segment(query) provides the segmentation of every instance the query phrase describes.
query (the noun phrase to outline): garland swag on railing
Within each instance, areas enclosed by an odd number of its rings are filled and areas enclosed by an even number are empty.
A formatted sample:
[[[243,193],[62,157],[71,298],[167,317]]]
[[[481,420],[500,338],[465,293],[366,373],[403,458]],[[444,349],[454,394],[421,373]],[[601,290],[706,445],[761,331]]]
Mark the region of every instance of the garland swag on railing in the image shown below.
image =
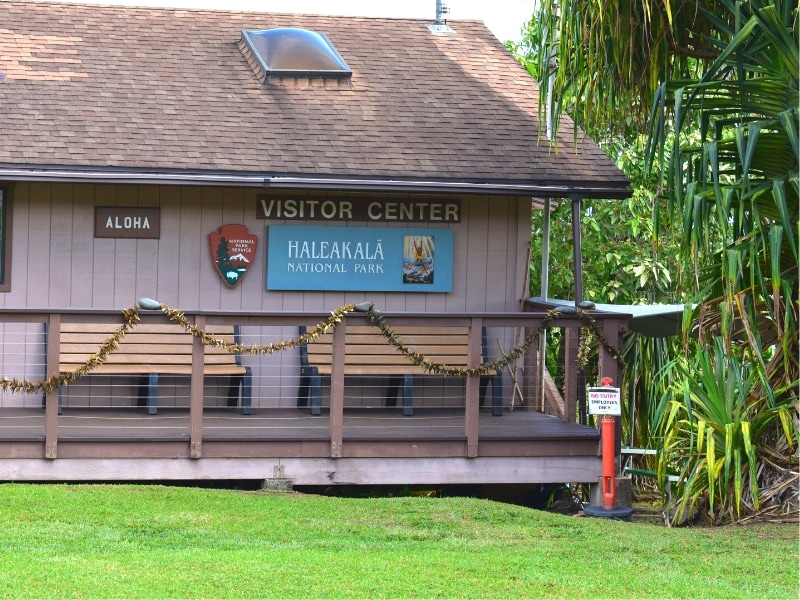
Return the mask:
[[[33,381],[4,377],[0,381],[0,389],[17,393],[46,393],[70,384],[80,377],[87,375],[106,362],[109,356],[117,350],[123,337],[135,329],[141,320],[139,313],[141,309],[162,311],[169,320],[181,326],[186,331],[210,347],[221,347],[232,354],[265,355],[295,348],[308,343],[314,343],[320,336],[330,333],[347,314],[355,311],[367,313],[368,322],[379,329],[388,344],[406,357],[413,364],[434,375],[476,377],[496,372],[517,361],[562,314],[557,308],[549,310],[536,331],[527,336],[523,342],[503,354],[496,360],[474,368],[455,367],[432,362],[422,354],[407,347],[386,323],[383,314],[371,303],[347,304],[331,312],[329,317],[298,337],[264,345],[246,345],[228,342],[198,328],[188,320],[182,311],[170,308],[162,303],[144,298],[135,305],[122,311],[124,322],[109,338],[102,343],[97,352],[89,356],[83,365],[69,373],[53,374],[41,381]],[[593,334],[621,365],[621,352],[608,342],[594,320],[585,309],[578,307],[575,312],[583,325],[578,355],[580,366],[585,369],[588,358],[588,344]]]

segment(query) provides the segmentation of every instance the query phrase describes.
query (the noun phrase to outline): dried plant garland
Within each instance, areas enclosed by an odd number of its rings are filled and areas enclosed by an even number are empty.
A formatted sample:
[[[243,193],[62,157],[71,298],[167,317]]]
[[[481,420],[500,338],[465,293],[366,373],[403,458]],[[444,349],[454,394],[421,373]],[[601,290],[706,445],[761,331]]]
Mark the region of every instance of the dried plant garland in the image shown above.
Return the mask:
[[[408,348],[385,322],[383,315],[371,305],[368,314],[369,323],[378,327],[382,335],[392,347],[402,354],[413,364],[431,374],[445,376],[475,377],[490,374],[503,369],[518,360],[562,314],[558,309],[550,309],[535,332],[530,334],[519,344],[507,352],[502,353],[498,359],[475,368],[454,367],[429,361],[425,356]],[[579,365],[582,369],[587,367],[589,353],[588,348],[593,336],[597,338],[619,363],[623,365],[623,358],[619,349],[610,344],[595,321],[585,309],[577,308],[576,313],[582,323],[578,357]]]
[[[106,362],[109,356],[115,352],[124,336],[134,330],[141,320],[139,313],[141,306],[161,310],[167,318],[201,341],[205,345],[223,348],[230,353],[245,355],[265,355],[295,348],[318,340],[320,336],[330,333],[350,313],[357,310],[366,311],[368,322],[378,329],[389,345],[405,356],[414,365],[433,375],[447,376],[476,377],[496,372],[517,361],[562,314],[557,308],[548,311],[538,328],[519,344],[495,360],[473,368],[454,367],[430,361],[426,356],[407,347],[387,324],[383,315],[373,304],[365,305],[347,304],[331,312],[329,317],[298,337],[264,345],[248,345],[228,342],[200,329],[190,322],[182,311],[146,299],[122,311],[124,322],[110,337],[101,344],[97,352],[89,356],[83,365],[68,373],[50,375],[45,380],[33,381],[4,377],[0,381],[0,390],[26,394],[46,393],[71,384],[80,377],[87,375]],[[588,361],[588,351],[592,336],[598,340],[619,363],[623,364],[621,352],[608,342],[594,320],[585,309],[577,308],[576,313],[582,323],[579,351],[579,366],[585,368]]]
[[[122,311],[124,322],[110,337],[101,344],[97,352],[89,356],[83,365],[70,372],[50,375],[44,380],[34,381],[3,377],[0,381],[0,390],[28,394],[49,392],[61,387],[68,386],[80,377],[87,375],[106,362],[109,356],[115,352],[124,336],[132,331],[142,321],[139,315],[140,303]],[[355,310],[355,304],[349,304],[331,312],[331,316],[318,324],[312,329],[297,338],[266,345],[244,346],[240,344],[232,344],[203,331],[192,324],[180,310],[170,308],[161,302],[154,305],[164,313],[169,320],[179,325],[192,335],[202,340],[205,345],[224,348],[231,353],[240,354],[269,354],[297,347],[304,343],[313,343],[317,338],[333,329],[346,314]]]

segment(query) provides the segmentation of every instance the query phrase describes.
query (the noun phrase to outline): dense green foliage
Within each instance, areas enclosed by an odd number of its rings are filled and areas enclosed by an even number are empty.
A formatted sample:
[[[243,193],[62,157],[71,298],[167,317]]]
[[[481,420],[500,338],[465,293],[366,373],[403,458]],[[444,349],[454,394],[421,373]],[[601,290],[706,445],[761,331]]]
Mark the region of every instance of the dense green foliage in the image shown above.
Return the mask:
[[[633,196],[626,200],[584,200],[581,224],[584,298],[595,302],[619,304],[681,303],[687,299],[679,292],[682,269],[680,260],[680,223],[668,220],[658,221],[658,214],[667,208],[660,175],[648,166],[646,158],[647,135],[634,132],[627,138],[607,132],[600,138],[595,131],[595,138],[631,181]],[[677,339],[627,335],[623,351],[626,367],[622,383],[629,408],[623,415],[625,443],[646,447],[658,429],[651,412],[667,387],[657,376],[660,367],[669,362],[679,346]],[[551,215],[548,296],[555,298],[574,298],[571,212],[569,201],[553,202],[554,210]],[[537,13],[526,27],[527,34],[520,44],[510,44],[508,49],[536,76],[538,53],[545,33],[539,25]],[[532,218],[530,296],[540,296],[543,242],[543,212],[536,211]],[[558,382],[563,357],[559,356],[561,338],[557,330],[548,337],[548,369]]]
[[[0,490],[0,598],[25,598],[464,598],[792,598],[797,594],[798,552],[795,527],[784,525],[711,529],[668,529],[661,526],[565,516],[483,500],[463,498],[328,498],[309,495],[135,485],[95,486],[3,484]],[[768,579],[760,575],[763,561],[772,564]]]
[[[631,395],[631,402],[640,403],[639,421],[630,425],[648,438],[638,440],[660,449],[659,472],[674,470],[683,475],[678,491],[684,512],[701,508],[713,521],[760,509],[768,496],[772,505],[796,511],[798,404],[798,129],[798,8],[795,0],[669,0],[660,4],[633,0],[615,3],[544,0],[532,21],[525,64],[542,79],[553,72],[554,104],[599,141],[635,139],[648,132],[648,153],[642,153],[643,176],[631,180],[654,193],[651,229],[657,240],[679,230],[672,294],[677,299],[695,302],[698,308],[686,324],[682,343],[645,346],[629,340],[625,356],[630,357],[628,379],[644,383],[644,397]],[[642,273],[659,271],[652,250],[643,245],[643,255],[631,262]],[[605,252],[626,246],[613,236]],[[606,292],[606,281],[593,289],[597,296]],[[642,269],[642,264],[654,264],[656,271]],[[630,366],[647,371],[632,374]]]
[[[642,177],[633,181],[634,195],[627,200],[587,200],[582,203],[582,255],[585,267],[583,274],[584,299],[602,303],[633,304],[676,301],[673,277],[678,267],[676,260],[678,241],[676,231],[656,231],[654,215],[660,200]],[[571,210],[570,201],[553,201],[551,214],[549,296],[555,298],[574,298]],[[531,296],[540,296],[543,226],[543,211],[536,211],[532,219]],[[641,146],[620,153],[619,164],[628,166],[628,172],[644,165],[644,150]]]
[[[569,115],[577,125],[597,141],[609,138],[630,139],[645,130],[649,119],[652,100],[664,82],[697,77],[719,54],[717,43],[722,16],[731,4],[730,0],[665,0],[656,4],[645,0],[617,0],[613,2],[597,2],[590,0],[541,0],[529,26],[530,38],[527,42],[532,51],[526,61],[532,73],[543,82],[549,74],[553,75],[556,130],[562,115]]]
[[[686,337],[694,342],[688,360],[679,363],[662,427],[666,440],[683,438],[678,451],[667,442],[660,457],[662,469],[679,462],[686,475],[681,492],[684,506],[702,508],[714,519],[725,513],[732,518],[760,508],[759,488],[785,484],[785,469],[797,464],[798,352],[798,97],[798,3],[785,0],[753,0],[726,4],[716,16],[716,58],[697,79],[664,82],[656,98],[651,134],[652,148],[664,154],[667,128],[674,130],[668,161],[663,159],[668,205],[683,223],[682,260],[692,266],[691,289],[701,307]],[[705,426],[709,431],[705,444],[686,452]],[[667,418],[682,406],[686,408],[684,425]],[[767,452],[786,458],[777,464],[759,459]],[[742,495],[743,480],[748,482],[752,495]],[[721,411],[697,411],[700,406],[725,408]],[[786,494],[786,502],[797,503]]]

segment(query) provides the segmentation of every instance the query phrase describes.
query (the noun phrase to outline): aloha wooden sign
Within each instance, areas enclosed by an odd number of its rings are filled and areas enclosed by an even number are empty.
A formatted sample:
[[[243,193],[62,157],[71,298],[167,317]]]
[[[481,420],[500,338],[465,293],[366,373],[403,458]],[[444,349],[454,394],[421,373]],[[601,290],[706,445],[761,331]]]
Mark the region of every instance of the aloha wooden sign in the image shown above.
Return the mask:
[[[152,207],[95,207],[95,223],[94,238],[160,239],[160,209]]]

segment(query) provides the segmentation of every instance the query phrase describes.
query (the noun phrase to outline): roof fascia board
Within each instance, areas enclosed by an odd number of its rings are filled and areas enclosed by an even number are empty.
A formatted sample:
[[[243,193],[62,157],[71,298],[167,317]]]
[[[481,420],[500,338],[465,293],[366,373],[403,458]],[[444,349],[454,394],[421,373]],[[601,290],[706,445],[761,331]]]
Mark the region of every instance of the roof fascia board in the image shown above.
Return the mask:
[[[151,173],[108,171],[70,170],[45,170],[4,168],[0,167],[0,180],[58,183],[95,183],[128,184],[183,185],[216,185],[242,187],[267,187],[267,180],[264,176],[252,175],[232,175],[208,173]]]
[[[0,180],[41,182],[173,185],[207,185],[280,189],[319,189],[345,191],[442,193],[493,195],[529,196],[541,198],[564,198],[578,196],[583,198],[624,199],[630,197],[632,192],[629,188],[597,185],[585,186],[426,181],[422,180],[359,179],[241,174],[182,172],[174,173],[76,169],[45,169],[4,167],[0,166]]]
[[[541,198],[564,198],[572,196],[579,196],[583,198],[624,199],[633,195],[629,188],[594,186],[573,186],[460,182],[389,180],[372,180],[329,178],[291,177],[270,177],[268,185],[271,189],[326,188],[324,189],[417,192],[446,192],[468,194],[534,196]]]

